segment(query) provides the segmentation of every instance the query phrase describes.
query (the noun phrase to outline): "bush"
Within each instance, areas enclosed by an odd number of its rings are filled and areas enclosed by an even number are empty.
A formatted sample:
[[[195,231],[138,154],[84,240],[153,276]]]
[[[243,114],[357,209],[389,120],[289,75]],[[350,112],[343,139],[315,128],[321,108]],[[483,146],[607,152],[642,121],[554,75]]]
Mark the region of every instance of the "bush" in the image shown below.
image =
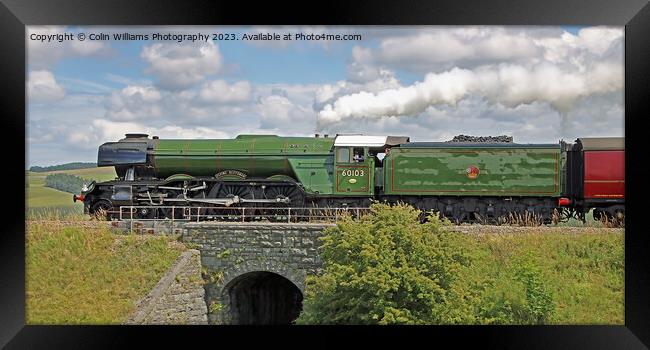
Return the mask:
[[[554,318],[555,306],[553,296],[548,289],[545,275],[532,257],[526,256],[500,262],[499,255],[478,244],[476,238],[447,230],[448,223],[434,216],[422,225],[419,219],[420,211],[406,205],[372,204],[370,214],[356,221],[348,218],[338,223],[336,227],[327,230],[323,240],[322,250],[323,270],[320,275],[307,277],[303,311],[296,323],[305,324],[538,324],[550,322]]]
[[[465,236],[448,232],[444,228],[445,223],[433,218],[423,225],[419,221],[419,211],[407,205],[390,206],[383,204],[374,204],[371,208],[371,214],[363,217],[359,220],[346,219],[327,231],[324,237],[321,256],[324,262],[324,274],[308,277],[304,310],[297,323],[390,324],[418,324],[449,323],[466,319],[448,306],[460,299],[459,291],[453,287],[458,271],[471,262]]]

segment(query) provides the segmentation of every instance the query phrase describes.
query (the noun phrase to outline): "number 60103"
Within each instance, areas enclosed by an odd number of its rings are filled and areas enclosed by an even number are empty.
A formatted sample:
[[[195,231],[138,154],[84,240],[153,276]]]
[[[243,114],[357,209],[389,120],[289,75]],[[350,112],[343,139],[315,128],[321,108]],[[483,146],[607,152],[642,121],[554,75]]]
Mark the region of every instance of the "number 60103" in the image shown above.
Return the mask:
[[[346,176],[364,176],[364,170],[360,169],[354,169],[356,170],[349,169],[347,170],[343,170],[341,174],[345,177]]]

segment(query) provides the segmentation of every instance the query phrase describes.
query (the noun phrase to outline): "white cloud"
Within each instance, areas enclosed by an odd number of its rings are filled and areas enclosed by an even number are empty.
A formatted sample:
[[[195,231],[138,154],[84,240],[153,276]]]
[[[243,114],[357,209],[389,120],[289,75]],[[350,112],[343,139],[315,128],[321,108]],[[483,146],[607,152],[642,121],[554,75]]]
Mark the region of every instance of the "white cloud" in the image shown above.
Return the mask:
[[[622,44],[623,28],[597,27],[582,28],[577,35],[546,27],[511,27],[481,26],[479,27],[425,27],[415,32],[381,38],[378,48],[368,48],[357,46],[353,51],[351,66],[360,71],[370,71],[379,67],[398,67],[420,73],[426,73],[447,70],[454,67],[463,68],[470,68],[488,64],[503,63],[523,64],[538,63],[542,60],[558,63],[580,64],[595,57],[602,57],[612,47]],[[622,50],[616,50],[618,57],[622,57]]]
[[[72,131],[68,136],[68,143],[73,144],[89,145],[91,142],[91,135],[87,134],[89,133],[85,131]]]
[[[166,43],[158,43],[144,47],[140,55],[149,65],[145,72],[153,74],[158,77],[158,85],[164,89],[175,90],[181,90],[189,87],[204,80],[206,76],[217,73],[223,66],[222,58],[218,46],[209,40],[207,43],[188,44]]]
[[[514,61],[539,56],[540,50],[526,33],[515,29],[507,29],[503,27],[461,27],[457,28],[441,27],[430,27],[422,30],[418,33],[402,36],[389,37],[381,41],[378,49],[366,54],[378,65],[394,65],[420,72],[425,71],[430,71],[434,68],[448,68],[454,65],[461,66],[478,62]]]
[[[120,90],[112,93],[107,100],[106,105],[107,110],[106,117],[115,120],[121,120],[148,119],[162,116],[161,102],[162,97],[160,92],[153,87],[149,86],[134,86],[130,85]]]
[[[62,86],[58,84],[54,76],[50,71],[44,70],[37,70],[29,72],[28,81],[28,100],[31,102],[52,102],[61,100],[65,95],[65,90]]]
[[[279,130],[284,133],[285,132],[300,130],[304,132],[312,128],[315,124],[315,113],[311,108],[297,104],[292,101],[288,97],[277,95],[271,95],[269,96],[261,97],[257,106],[257,110],[260,116],[260,127],[264,129],[270,129]]]
[[[36,69],[48,68],[62,59],[76,57],[96,57],[105,55],[110,52],[110,47],[106,42],[89,40],[82,41],[74,40],[67,40],[59,42],[56,36],[66,33],[76,33],[76,31],[70,30],[66,27],[62,26],[28,26],[26,32],[27,37],[28,53],[27,57],[29,66]],[[32,40],[32,35],[50,36],[55,39],[52,41]]]
[[[155,135],[161,138],[186,138],[190,139],[195,138],[199,139],[214,138],[229,138],[228,134],[224,132],[210,128],[200,127],[187,128],[176,125],[167,125],[159,127],[153,127],[147,124],[131,122],[119,122],[97,119],[92,121],[89,133],[97,145],[110,141],[116,141],[123,138],[126,133],[145,133],[151,136]]]
[[[273,128],[281,125],[285,125],[291,122],[290,115],[291,111],[294,110],[294,105],[289,99],[283,96],[271,95],[272,96],[267,96],[260,99],[259,107],[259,111],[261,115],[261,125],[264,127],[271,127]]]
[[[199,93],[199,97],[203,102],[210,103],[218,103],[222,104],[235,103],[240,103],[248,101],[251,97],[252,88],[250,83],[246,81],[241,81],[230,84],[223,80],[216,80],[204,84]]]

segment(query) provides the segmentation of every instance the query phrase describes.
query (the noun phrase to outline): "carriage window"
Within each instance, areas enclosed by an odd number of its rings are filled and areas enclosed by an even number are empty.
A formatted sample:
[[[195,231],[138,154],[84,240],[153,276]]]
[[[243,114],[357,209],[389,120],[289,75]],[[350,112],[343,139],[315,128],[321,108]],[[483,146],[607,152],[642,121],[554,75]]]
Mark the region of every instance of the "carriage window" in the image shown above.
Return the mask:
[[[337,158],[337,162],[342,163],[349,163],[350,161],[350,153],[348,148],[340,148],[336,150]]]

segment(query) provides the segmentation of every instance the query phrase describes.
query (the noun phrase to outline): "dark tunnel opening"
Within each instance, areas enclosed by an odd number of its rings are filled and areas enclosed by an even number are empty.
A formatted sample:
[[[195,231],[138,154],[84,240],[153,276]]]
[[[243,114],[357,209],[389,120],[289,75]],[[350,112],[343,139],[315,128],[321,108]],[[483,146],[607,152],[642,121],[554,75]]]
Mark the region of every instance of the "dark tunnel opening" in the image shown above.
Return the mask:
[[[282,276],[274,273],[263,271],[257,271],[244,274],[235,279],[230,285],[227,291],[230,301],[231,324],[256,325],[287,324],[292,324],[299,315],[302,310],[303,295],[299,288],[289,280]]]

